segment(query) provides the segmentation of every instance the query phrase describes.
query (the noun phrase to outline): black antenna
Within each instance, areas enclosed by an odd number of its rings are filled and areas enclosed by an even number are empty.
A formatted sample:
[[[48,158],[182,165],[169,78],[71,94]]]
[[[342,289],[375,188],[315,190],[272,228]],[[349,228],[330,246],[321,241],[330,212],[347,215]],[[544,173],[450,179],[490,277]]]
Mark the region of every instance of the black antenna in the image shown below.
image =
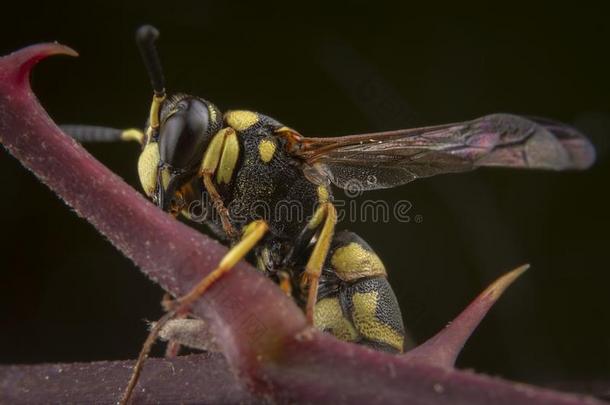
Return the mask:
[[[160,97],[165,97],[165,82],[160,60],[155,46],[155,42],[159,36],[159,31],[154,27],[150,25],[145,25],[136,30],[135,39],[151,81],[155,96]]]
[[[128,129],[118,129],[106,127],[82,125],[61,125],[60,128],[67,134],[81,143],[96,142],[134,141],[138,141],[141,145],[144,141],[144,135],[141,130],[132,128]]]
[[[61,125],[61,130],[80,142],[113,142],[122,140],[122,136],[123,130],[112,128],[94,126],[80,125]]]

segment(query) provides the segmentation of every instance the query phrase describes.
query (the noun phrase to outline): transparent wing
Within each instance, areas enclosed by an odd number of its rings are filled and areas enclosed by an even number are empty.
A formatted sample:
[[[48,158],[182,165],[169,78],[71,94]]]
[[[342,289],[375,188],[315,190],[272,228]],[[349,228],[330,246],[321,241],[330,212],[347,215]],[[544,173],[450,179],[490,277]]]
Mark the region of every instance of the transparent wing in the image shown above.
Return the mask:
[[[293,153],[305,161],[304,168],[306,175],[314,182],[331,182],[340,188],[357,187],[366,190],[394,187],[417,179],[443,173],[462,172],[485,166],[555,170],[584,169],[590,166],[595,158],[594,148],[586,137],[570,126],[548,120],[528,118],[507,114],[493,114],[465,122],[420,128],[332,138],[302,138]]]

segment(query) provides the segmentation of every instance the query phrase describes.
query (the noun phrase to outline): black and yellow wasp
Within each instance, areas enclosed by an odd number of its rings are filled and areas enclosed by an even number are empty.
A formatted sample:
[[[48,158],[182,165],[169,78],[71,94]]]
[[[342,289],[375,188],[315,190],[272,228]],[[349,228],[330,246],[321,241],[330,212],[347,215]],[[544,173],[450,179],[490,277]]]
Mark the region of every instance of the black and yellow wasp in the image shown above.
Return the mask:
[[[64,126],[65,131],[80,141],[136,140],[143,145],[137,167],[144,193],[164,210],[205,224],[232,247],[218,267],[188,294],[178,299],[166,319],[187,307],[242,258],[249,258],[264,273],[275,280],[303,306],[309,323],[343,340],[364,344],[386,351],[399,352],[403,350],[405,331],[397,300],[387,280],[384,264],[367,243],[354,233],[347,231],[335,232],[337,216],[330,184],[343,188],[356,183],[364,190],[394,187],[421,178],[443,173],[468,171],[483,166],[560,170],[588,168],[594,160],[594,150],[588,140],[574,129],[561,123],[506,114],[494,114],[465,122],[421,128],[330,138],[305,137],[274,119],[252,111],[234,110],[223,113],[212,103],[199,97],[185,94],[166,95],[161,66],[154,43],[159,33],[152,26],[144,26],[138,30],[136,37],[154,89],[153,99],[145,131],[124,130],[76,125]],[[303,216],[290,220],[275,214],[273,208],[285,201],[299,201]],[[250,208],[261,202],[272,208],[264,219]]]

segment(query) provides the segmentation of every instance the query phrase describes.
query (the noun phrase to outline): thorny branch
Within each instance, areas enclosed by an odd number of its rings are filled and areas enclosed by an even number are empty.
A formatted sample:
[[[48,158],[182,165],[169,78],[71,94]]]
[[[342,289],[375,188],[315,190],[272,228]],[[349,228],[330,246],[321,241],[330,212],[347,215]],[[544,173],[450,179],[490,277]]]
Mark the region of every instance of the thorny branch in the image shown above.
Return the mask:
[[[330,336],[307,328],[302,312],[280,290],[245,263],[241,263],[195,305],[192,313],[209,321],[226,361],[216,355],[191,356],[172,360],[151,360],[145,368],[142,382],[135,394],[135,401],[176,402],[183,401],[204,402],[245,401],[362,403],[457,404],[596,404],[600,401],[453,369],[453,362],[468,336],[519,270],[500,279],[473,302],[450,326],[410,354],[397,356],[338,341]],[[181,295],[214,268],[226,250],[223,246],[175,220],[155,207],[60,131],[39,104],[29,86],[29,71],[39,60],[54,54],[76,55],[74,51],[58,44],[42,44],[29,47],[0,59],[0,140],[6,149],[107,238],[148,276],[173,295]],[[7,366],[0,368],[0,402],[29,402],[42,398],[49,402],[115,401],[130,371],[123,362],[73,365]],[[223,363],[230,372],[223,372]]]

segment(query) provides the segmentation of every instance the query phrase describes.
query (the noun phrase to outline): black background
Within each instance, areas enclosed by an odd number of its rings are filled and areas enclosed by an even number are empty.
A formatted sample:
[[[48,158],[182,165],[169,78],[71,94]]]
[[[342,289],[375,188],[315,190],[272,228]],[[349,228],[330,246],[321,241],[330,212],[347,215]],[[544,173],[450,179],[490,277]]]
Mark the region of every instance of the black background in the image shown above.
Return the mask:
[[[533,267],[510,289],[476,331],[459,360],[459,366],[530,382],[607,378],[610,373],[610,300],[608,187],[610,134],[609,28],[604,11],[572,4],[568,7],[480,7],[453,9],[360,1],[332,4],[284,5],[195,2],[113,4],[106,0],[75,3],[11,4],[0,27],[0,50],[3,54],[35,42],[57,40],[81,52],[79,59],[54,58],[37,67],[32,83],[44,106],[59,123],[77,122],[122,127],[142,125],[149,105],[150,87],[132,38],[136,26],[153,22],[161,31],[160,49],[169,89],[185,91],[210,99],[222,109],[247,108],[263,112],[308,135],[338,135],[466,120],[497,111],[549,117],[573,124],[591,136],[598,152],[598,162],[589,172],[556,173],[492,170],[427,179],[396,189],[368,193],[365,198],[412,202],[412,214],[424,221],[341,224],[363,235],[384,259],[410,331],[418,342],[436,333],[496,277],[525,261]],[[32,363],[134,358],[146,334],[144,320],[159,318],[162,291],[18,163],[4,151],[0,153],[2,231],[0,235],[0,363]],[[139,190],[136,169],[137,145],[90,145],[87,149]]]

